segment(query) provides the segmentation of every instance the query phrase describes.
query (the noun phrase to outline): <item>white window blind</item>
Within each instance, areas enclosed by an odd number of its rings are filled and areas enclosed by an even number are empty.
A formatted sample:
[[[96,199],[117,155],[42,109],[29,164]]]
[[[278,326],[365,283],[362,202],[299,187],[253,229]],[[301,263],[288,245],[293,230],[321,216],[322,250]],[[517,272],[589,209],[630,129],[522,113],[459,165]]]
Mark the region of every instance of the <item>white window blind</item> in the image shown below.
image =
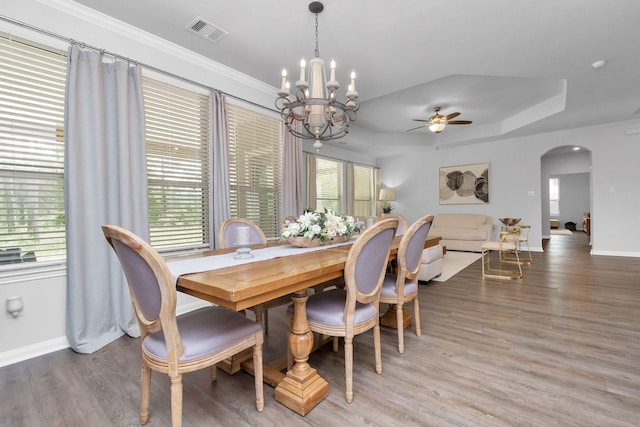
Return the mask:
[[[278,236],[280,232],[281,216],[280,212],[281,206],[282,124],[281,119],[232,104],[227,104],[229,157],[230,199],[231,217],[246,218],[256,223],[263,231],[268,238]]]
[[[143,90],[145,109],[146,147],[149,201],[150,239],[152,245],[157,248],[209,247],[209,103],[208,96],[144,76],[143,81]]]
[[[354,216],[375,216],[376,203],[375,202],[375,195],[374,168],[365,166],[353,165],[354,187]]]
[[[324,158],[316,157],[316,209],[320,209],[329,208],[339,213],[343,213],[343,175],[344,163]]]
[[[64,177],[64,101],[67,61],[65,52],[43,46],[0,33],[0,251],[0,261],[1,265],[31,261],[49,261],[65,259],[65,221],[63,183]]]

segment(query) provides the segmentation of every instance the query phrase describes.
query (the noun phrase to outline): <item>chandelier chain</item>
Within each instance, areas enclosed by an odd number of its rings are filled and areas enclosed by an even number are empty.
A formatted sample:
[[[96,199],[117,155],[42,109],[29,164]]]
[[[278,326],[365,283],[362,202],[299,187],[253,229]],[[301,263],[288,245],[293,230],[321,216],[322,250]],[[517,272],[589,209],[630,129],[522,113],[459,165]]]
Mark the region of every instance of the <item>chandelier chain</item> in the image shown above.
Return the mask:
[[[315,57],[318,58],[319,58],[319,54],[318,29],[318,15],[316,12],[315,17]]]

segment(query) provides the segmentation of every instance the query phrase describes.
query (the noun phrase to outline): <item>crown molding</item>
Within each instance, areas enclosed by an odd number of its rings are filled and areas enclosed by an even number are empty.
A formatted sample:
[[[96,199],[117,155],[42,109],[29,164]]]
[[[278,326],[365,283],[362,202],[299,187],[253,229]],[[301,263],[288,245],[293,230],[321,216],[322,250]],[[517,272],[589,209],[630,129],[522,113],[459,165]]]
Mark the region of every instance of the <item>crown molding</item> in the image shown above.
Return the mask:
[[[70,0],[37,0],[37,2],[94,25],[101,27],[107,31],[115,33],[171,55],[202,68],[210,70],[224,77],[256,90],[271,95],[278,89],[232,68],[189,50],[183,47],[102,13]],[[135,61],[135,57],[130,59]]]

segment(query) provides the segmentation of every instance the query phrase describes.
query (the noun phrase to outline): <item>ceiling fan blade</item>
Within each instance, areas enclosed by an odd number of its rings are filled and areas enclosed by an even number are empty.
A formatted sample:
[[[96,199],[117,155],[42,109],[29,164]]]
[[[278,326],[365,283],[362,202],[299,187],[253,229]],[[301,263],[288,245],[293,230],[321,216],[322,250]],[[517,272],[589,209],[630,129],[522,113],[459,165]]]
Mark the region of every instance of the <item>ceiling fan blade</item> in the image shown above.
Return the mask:
[[[460,115],[462,113],[456,112],[449,114],[443,117],[447,120],[449,120],[456,117]]]
[[[472,122],[473,121],[465,120],[453,120],[451,121],[447,121],[447,125],[456,125],[467,124],[471,124]]]
[[[408,131],[406,132],[411,131],[425,127],[427,127],[427,125],[424,125],[420,126],[406,130]]]
[[[413,121],[424,122],[430,122],[430,120],[428,119],[412,119]]]

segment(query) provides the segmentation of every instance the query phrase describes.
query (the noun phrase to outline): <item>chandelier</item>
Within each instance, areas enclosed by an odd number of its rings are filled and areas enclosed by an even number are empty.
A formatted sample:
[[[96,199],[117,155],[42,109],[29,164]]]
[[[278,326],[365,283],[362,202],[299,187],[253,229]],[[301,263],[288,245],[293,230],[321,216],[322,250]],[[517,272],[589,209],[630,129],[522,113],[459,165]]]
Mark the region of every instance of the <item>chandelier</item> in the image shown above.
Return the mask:
[[[356,120],[356,113],[359,109],[358,94],[355,87],[355,71],[350,74],[350,84],[347,90],[345,103],[337,100],[337,91],[340,87],[339,82],[335,80],[336,63],[332,60],[330,64],[330,80],[326,80],[324,61],[319,57],[318,38],[318,14],[322,12],[324,8],[323,3],[315,1],[309,4],[309,11],[315,14],[315,57],[309,61],[307,74],[305,58],[300,61],[300,79],[295,84],[295,96],[290,95],[290,86],[285,68],[282,72],[281,86],[276,101],[276,105],[290,133],[302,139],[315,139],[313,146],[318,152],[323,145],[322,142],[343,137],[347,134],[350,122]]]

